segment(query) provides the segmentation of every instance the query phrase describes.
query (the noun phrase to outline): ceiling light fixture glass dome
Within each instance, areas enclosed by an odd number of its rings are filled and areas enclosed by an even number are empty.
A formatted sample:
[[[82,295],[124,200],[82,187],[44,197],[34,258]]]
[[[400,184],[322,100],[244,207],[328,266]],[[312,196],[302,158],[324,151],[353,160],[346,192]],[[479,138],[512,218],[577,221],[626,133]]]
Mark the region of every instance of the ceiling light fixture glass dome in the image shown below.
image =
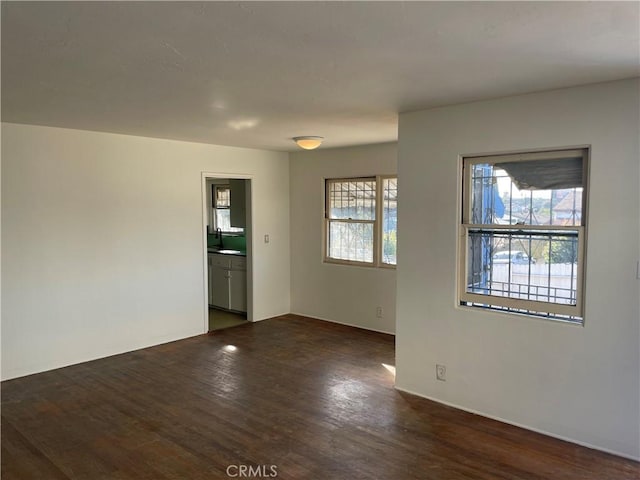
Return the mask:
[[[307,150],[312,150],[320,146],[325,137],[317,136],[299,136],[297,137],[293,137],[294,142],[300,147]]]

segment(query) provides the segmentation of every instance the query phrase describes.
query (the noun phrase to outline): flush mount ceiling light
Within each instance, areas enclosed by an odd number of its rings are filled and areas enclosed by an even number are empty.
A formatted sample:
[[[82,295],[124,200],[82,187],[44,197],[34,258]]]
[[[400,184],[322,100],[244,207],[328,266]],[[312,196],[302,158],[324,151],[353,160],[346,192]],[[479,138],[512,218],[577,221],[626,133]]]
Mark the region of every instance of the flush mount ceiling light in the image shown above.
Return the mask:
[[[298,137],[293,137],[294,142],[300,147],[307,150],[312,150],[320,146],[324,138],[320,136],[300,136]]]

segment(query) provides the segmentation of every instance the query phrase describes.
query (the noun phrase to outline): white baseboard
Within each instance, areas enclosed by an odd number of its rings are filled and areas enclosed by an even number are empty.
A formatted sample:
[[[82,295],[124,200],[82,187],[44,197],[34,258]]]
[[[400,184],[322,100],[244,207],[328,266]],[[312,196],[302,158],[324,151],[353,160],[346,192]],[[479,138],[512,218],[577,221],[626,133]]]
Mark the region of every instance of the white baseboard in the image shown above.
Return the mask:
[[[84,363],[124,354],[169,343],[203,335],[199,328],[198,331],[185,331],[157,337],[152,340],[139,341],[128,345],[123,345],[113,346],[98,353],[85,351],[76,353],[67,357],[44,363],[38,363],[10,369],[4,373],[1,380],[5,381],[46,372]]]
[[[527,430],[531,431],[561,440],[599,451],[635,461],[640,461],[640,456],[636,456],[630,455],[609,449],[601,447],[571,438],[556,434],[526,425],[515,422],[499,417],[468,408],[449,402],[428,396],[396,386],[393,386],[396,390],[420,397],[441,404],[497,421]]]
[[[393,332],[365,327],[361,325],[352,324],[344,322],[340,322],[335,320],[314,316],[308,314],[295,312],[290,312],[290,314],[295,315],[301,316],[313,319],[352,327],[361,329],[390,335],[395,336],[395,333]]]

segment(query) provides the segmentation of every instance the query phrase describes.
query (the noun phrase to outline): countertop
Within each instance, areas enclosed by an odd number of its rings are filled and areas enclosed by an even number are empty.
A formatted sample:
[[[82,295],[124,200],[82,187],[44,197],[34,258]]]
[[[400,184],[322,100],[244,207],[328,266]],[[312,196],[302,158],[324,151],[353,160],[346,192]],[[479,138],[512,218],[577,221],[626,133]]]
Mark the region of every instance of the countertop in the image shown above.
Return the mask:
[[[216,247],[208,247],[208,253],[227,255],[239,256],[246,257],[246,253],[245,251],[229,249],[220,249]]]

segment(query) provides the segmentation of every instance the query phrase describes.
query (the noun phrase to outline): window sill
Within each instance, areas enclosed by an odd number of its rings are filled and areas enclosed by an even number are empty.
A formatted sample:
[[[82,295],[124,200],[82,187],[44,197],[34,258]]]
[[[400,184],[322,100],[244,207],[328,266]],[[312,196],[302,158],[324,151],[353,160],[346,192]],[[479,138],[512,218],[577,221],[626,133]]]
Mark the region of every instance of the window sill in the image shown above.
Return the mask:
[[[390,270],[396,270],[396,265],[384,264],[380,264],[361,262],[352,261],[336,259],[328,258],[324,258],[323,261],[324,264],[336,265],[356,267],[361,267],[370,269],[372,268],[377,269],[375,268]]]
[[[512,319],[516,317],[532,320],[541,320],[557,324],[568,325],[578,327],[584,327],[584,317],[580,320],[574,320],[562,318],[552,317],[541,315],[536,315],[531,313],[503,310],[498,308],[482,307],[462,304],[458,303],[454,308],[467,312],[474,312],[479,313],[482,315],[497,315],[500,317]]]

